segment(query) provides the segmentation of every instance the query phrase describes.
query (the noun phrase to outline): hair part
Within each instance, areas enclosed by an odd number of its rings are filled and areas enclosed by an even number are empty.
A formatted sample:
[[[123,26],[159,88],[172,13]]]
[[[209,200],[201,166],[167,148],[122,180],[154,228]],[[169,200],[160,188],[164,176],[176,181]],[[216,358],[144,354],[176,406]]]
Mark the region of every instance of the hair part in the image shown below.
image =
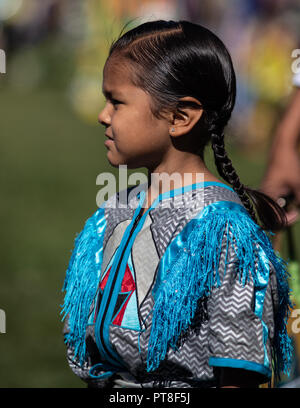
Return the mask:
[[[245,186],[240,180],[225,149],[224,140],[224,130],[231,116],[234,107],[236,96],[236,79],[232,61],[229,52],[221,40],[213,33],[203,26],[186,21],[171,21],[158,20],[144,23],[122,34],[111,44],[108,59],[116,57],[127,60],[132,84],[142,89],[151,96],[151,110],[154,116],[158,118],[163,117],[164,113],[177,112],[186,107],[199,109],[199,105],[189,101],[183,101],[179,99],[188,96],[193,97],[200,102],[200,108],[204,110],[198,123],[199,131],[195,143],[202,159],[205,146],[211,141],[216,167],[221,177],[230,184],[239,196],[243,204],[254,221],[258,223],[257,214],[262,228],[275,231],[283,228],[286,224],[286,218],[284,210],[274,201],[263,193]]]

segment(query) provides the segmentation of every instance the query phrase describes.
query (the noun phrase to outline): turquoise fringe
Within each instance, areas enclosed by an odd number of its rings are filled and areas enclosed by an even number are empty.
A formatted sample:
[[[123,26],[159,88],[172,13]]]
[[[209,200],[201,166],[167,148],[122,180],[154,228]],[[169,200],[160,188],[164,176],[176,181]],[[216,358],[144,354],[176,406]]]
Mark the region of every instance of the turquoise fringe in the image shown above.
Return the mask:
[[[152,371],[158,368],[159,364],[165,357],[170,346],[175,352],[178,348],[177,344],[180,334],[188,328],[194,316],[199,299],[210,294],[213,288],[220,285],[220,277],[218,269],[221,253],[221,246],[225,235],[229,238],[226,243],[234,246],[239,265],[238,270],[240,282],[245,285],[249,279],[253,280],[255,286],[259,288],[259,277],[256,273],[255,261],[259,272],[267,277],[269,272],[267,267],[258,253],[261,246],[276,272],[279,300],[279,309],[276,315],[273,351],[275,355],[275,375],[282,371],[288,373],[290,369],[292,350],[291,341],[287,333],[286,326],[291,306],[288,279],[287,264],[274,252],[271,242],[266,234],[249,216],[242,206],[240,211],[229,211],[225,209],[213,208],[213,204],[203,210],[186,243],[185,248],[181,248],[176,258],[172,261],[163,281],[158,288],[155,294],[155,303],[153,311],[152,327],[148,346],[147,365],[147,371]]]
[[[255,261],[261,273],[267,275],[268,271],[262,258],[257,255],[261,247],[276,271],[279,300],[279,308],[276,313],[274,343],[273,341],[274,369],[276,376],[281,372],[288,373],[291,365],[292,345],[286,329],[286,325],[291,306],[287,265],[274,251],[267,235],[249,216],[246,210],[234,211],[222,210],[211,205],[205,207],[188,237],[185,247],[181,249],[166,273],[166,278],[156,290],[151,332],[148,346],[147,371],[154,371],[167,354],[169,347],[177,351],[179,335],[188,328],[194,316],[199,299],[210,294],[213,288],[220,285],[220,278],[218,269],[221,253],[221,246],[225,235],[229,238],[227,243],[234,246],[239,264],[239,279],[244,286],[250,278],[258,288],[260,279],[255,272]],[[83,229],[75,240],[75,245],[66,274],[63,289],[66,292],[62,308],[63,320],[68,316],[69,331],[64,341],[74,349],[74,356],[82,365],[86,358],[85,334],[91,307],[96,295],[101,265],[105,224],[104,208],[100,208],[94,215],[87,220]]]
[[[77,358],[82,366],[86,357],[86,350],[85,335],[91,306],[96,294],[98,282],[98,278],[99,266],[96,262],[96,254],[102,246],[102,241],[103,237],[97,231],[97,216],[100,211],[105,212],[101,208],[87,220],[83,229],[78,235],[75,240],[75,246],[71,256],[62,291],[66,292],[62,308],[63,320],[68,316],[68,325],[69,331],[65,337],[65,342],[74,349],[74,359]]]

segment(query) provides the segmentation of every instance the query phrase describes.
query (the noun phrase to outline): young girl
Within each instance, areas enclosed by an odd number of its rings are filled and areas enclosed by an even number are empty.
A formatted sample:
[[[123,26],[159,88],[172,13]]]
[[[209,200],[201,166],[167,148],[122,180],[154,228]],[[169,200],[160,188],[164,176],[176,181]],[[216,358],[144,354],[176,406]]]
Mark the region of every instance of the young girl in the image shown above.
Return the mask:
[[[130,168],[146,167],[149,173],[149,182],[140,186],[138,193],[132,188],[112,196],[87,220],[83,230],[77,238],[66,276],[64,288],[66,293],[62,312],[66,318],[65,333],[69,363],[73,371],[92,387],[120,386],[217,387],[256,386],[269,380],[272,372],[288,371],[291,357],[291,345],[285,328],[290,306],[285,264],[274,252],[269,239],[263,230],[275,230],[284,226],[284,215],[279,207],[268,197],[243,185],[227,155],[224,145],[224,130],[234,107],[236,92],[235,74],[230,56],[222,41],[206,28],[186,21],[155,21],[143,24],[127,32],[112,44],[103,72],[103,92],[108,101],[99,116],[99,121],[106,129],[107,157],[112,166],[126,165]],[[160,183],[150,183],[151,176],[176,173],[182,175],[191,174],[190,184],[175,183],[174,189],[165,190]],[[210,173],[204,162],[204,148],[210,140],[217,169],[225,184]],[[196,182],[199,174],[203,174],[204,182]]]

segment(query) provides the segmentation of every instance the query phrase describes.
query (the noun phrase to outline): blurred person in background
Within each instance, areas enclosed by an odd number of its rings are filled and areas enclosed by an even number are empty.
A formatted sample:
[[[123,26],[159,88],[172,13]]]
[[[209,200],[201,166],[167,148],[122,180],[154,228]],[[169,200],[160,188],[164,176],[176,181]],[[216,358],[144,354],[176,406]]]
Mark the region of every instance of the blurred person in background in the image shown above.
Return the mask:
[[[293,80],[294,88],[287,106],[275,129],[275,133],[272,140],[266,169],[261,187],[264,192],[274,198],[281,205],[286,207],[288,225],[285,236],[289,253],[289,265],[290,281],[295,311],[300,305],[300,280],[298,256],[294,246],[293,234],[291,229],[293,224],[299,219],[300,193],[300,156],[299,152],[300,132],[300,72],[294,75]],[[290,319],[290,329],[295,351],[294,360],[295,367],[291,378],[286,380],[284,387],[289,387],[298,388],[300,385],[299,369],[300,341],[299,333],[292,330],[294,320]],[[282,233],[276,238],[278,250],[282,245]]]
[[[293,80],[293,84],[295,88],[293,92],[289,103],[276,129],[269,155],[267,167],[262,183],[262,190],[267,194],[277,200],[281,197],[292,196],[296,205],[292,209],[287,212],[287,219],[289,224],[293,223],[299,218],[299,211],[296,207],[300,207],[300,157],[299,153],[300,131],[300,73],[294,75]]]
[[[41,3],[36,0],[28,0],[25,6],[25,2],[12,2],[11,4],[16,3],[14,8],[7,0],[4,1],[0,10],[0,22],[2,26],[2,32],[0,32],[0,40],[7,53],[10,55],[21,49],[25,46],[28,46],[39,43],[48,37],[51,33],[55,33],[58,29],[62,7],[62,3],[57,0],[46,0]]]

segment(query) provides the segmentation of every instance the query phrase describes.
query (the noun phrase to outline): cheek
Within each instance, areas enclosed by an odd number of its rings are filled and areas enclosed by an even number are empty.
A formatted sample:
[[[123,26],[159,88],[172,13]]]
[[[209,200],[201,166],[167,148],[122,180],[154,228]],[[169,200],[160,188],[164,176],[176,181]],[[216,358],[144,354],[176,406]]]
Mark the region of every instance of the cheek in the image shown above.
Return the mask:
[[[128,150],[129,149],[138,152],[141,150],[151,150],[156,146],[163,147],[168,139],[168,126],[166,125],[166,121],[154,118],[151,112],[143,106],[128,109],[124,106],[115,112],[111,119],[112,131],[115,142],[115,147],[120,153]]]
[[[117,111],[112,117],[111,121],[112,131],[115,140],[117,140],[121,141],[130,129],[130,125],[132,121],[128,115],[124,115],[124,113],[120,111],[121,112]]]
[[[130,147],[130,142],[135,143],[139,139],[142,132],[145,133],[146,129],[146,124],[144,120],[141,116],[130,113],[131,114],[119,111],[118,114],[113,117],[111,122],[113,135],[116,145],[123,149]]]

